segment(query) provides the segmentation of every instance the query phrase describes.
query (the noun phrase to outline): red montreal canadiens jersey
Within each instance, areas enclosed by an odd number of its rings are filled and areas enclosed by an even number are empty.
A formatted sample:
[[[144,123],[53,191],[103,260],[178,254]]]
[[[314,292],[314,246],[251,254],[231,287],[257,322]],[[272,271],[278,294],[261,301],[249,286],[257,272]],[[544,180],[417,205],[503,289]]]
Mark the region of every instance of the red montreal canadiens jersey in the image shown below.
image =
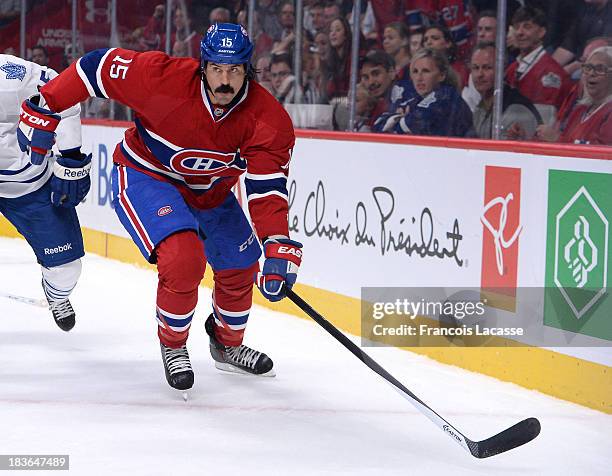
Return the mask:
[[[535,104],[553,105],[559,110],[565,98],[570,92],[572,84],[568,75],[562,67],[547,53],[543,52],[535,62],[529,66],[525,73],[521,74],[517,72],[519,65],[518,60],[509,65],[506,72],[506,80],[510,86],[518,89],[521,94],[529,99]]]
[[[135,126],[127,130],[123,141],[117,146],[113,158],[116,163],[137,169],[159,180],[172,183],[191,206],[202,209],[215,207],[221,203],[244,172],[250,214],[259,237],[288,234],[287,214],[288,210],[287,184],[288,168],[295,137],[291,120],[279,102],[255,81],[250,81],[227,108],[217,107],[210,102],[200,77],[198,60],[188,58],[172,58],[160,52],[138,52],[117,48],[91,51],[43,88],[41,92],[52,110],[61,111],[91,96],[114,99],[136,111]]]
[[[412,3],[419,3],[422,12],[434,21],[443,25],[449,30],[453,39],[457,46],[457,58],[463,58],[468,56],[473,43],[473,27],[472,8],[469,0],[420,0]]]
[[[608,102],[587,115],[588,105],[580,105],[575,108],[569,116],[566,127],[560,138],[560,142],[567,142],[579,144],[589,144],[612,145],[612,102]]]

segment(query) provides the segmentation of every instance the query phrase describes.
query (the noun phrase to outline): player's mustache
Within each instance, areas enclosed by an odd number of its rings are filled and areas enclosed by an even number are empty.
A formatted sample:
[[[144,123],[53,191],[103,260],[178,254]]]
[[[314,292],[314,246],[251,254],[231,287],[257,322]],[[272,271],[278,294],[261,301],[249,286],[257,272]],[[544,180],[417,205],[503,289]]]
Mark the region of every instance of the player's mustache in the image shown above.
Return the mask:
[[[234,93],[234,89],[228,84],[222,84],[222,85],[218,87],[215,89],[215,93]]]

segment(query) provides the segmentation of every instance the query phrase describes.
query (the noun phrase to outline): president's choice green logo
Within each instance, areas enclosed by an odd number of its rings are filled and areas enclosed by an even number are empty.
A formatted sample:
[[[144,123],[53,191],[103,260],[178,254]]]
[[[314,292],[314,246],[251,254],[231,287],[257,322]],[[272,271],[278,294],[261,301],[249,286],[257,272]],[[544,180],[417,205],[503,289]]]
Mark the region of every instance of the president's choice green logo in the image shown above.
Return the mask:
[[[610,221],[612,217],[612,174],[563,171],[551,170],[549,174],[546,265],[546,291],[544,314],[544,324],[550,326],[612,341],[612,299],[609,295],[608,271],[612,264],[612,254],[610,248]]]

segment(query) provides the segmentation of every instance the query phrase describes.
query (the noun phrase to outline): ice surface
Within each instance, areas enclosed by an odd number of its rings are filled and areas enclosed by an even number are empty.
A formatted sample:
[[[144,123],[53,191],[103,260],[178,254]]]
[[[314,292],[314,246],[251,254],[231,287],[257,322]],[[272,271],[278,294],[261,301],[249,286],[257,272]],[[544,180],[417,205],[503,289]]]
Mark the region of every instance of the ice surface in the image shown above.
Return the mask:
[[[421,356],[391,348],[368,349],[371,356],[472,440],[485,438],[531,415],[540,419],[543,433],[528,445],[486,460],[477,460],[463,450],[313,322],[258,307],[253,308],[245,342],[268,353],[275,360],[277,378],[260,378],[222,373],[215,369],[209,354],[203,324],[210,307],[209,290],[203,288],[188,344],[196,379],[188,403],[165,383],[154,321],[156,273],[92,255],[85,256],[81,279],[72,297],[78,323],[69,334],[58,329],[46,309],[0,298],[2,329],[0,333],[0,415],[2,454],[70,454],[70,475],[132,474],[137,475],[401,475],[495,475],[608,475],[612,464],[609,435],[612,417],[517,386],[441,364]],[[40,273],[33,254],[24,241],[0,238],[0,292],[41,298]]]

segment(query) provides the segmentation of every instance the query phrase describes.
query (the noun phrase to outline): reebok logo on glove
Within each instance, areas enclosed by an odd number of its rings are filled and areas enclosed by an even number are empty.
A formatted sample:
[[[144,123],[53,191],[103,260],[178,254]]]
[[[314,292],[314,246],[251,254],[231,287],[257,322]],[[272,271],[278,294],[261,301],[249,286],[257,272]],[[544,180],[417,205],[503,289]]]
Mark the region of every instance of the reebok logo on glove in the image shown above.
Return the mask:
[[[70,180],[76,180],[85,177],[89,174],[89,169],[71,169],[63,167],[60,174],[56,172],[55,175],[60,178]],[[60,169],[59,167],[56,169]]]

